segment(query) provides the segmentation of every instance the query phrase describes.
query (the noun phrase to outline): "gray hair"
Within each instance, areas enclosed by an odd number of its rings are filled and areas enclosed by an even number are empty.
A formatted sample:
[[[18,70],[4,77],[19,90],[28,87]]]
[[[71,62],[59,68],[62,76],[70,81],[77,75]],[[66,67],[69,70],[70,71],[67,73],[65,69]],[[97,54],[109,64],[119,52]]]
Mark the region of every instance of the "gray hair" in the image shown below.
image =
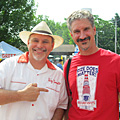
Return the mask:
[[[67,25],[69,30],[71,31],[71,25],[74,20],[88,19],[90,22],[92,27],[94,27],[94,20],[93,15],[88,11],[84,10],[80,11],[82,10],[80,10],[73,12],[67,19]]]

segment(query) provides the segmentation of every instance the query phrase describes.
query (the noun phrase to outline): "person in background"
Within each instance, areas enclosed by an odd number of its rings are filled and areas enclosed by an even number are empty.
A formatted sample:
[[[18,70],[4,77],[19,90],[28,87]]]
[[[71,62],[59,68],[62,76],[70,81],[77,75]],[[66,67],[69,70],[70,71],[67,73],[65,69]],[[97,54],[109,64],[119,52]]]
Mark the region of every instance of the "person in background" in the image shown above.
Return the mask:
[[[61,120],[63,116],[64,112],[64,111],[67,107],[68,100],[65,83],[64,77],[62,73],[58,68],[58,67],[51,63],[47,58],[50,52],[55,48],[59,46],[63,43],[63,39],[59,36],[55,35],[54,36],[46,23],[47,22],[42,21],[33,28],[31,32],[27,31],[23,31],[19,34],[22,41],[26,44],[28,48],[28,52],[26,52],[20,56],[17,56],[9,58],[0,63],[0,115],[0,119],[3,120]]]
[[[62,71],[63,69],[62,63],[64,61],[61,59],[59,59],[59,62],[57,64],[58,67],[61,68]]]
[[[0,58],[0,64],[2,62],[2,58]]]
[[[94,24],[94,18],[92,14],[88,11],[84,10],[81,11],[79,10],[74,12],[68,17],[67,22],[68,27],[70,31],[70,33],[76,45],[78,45],[79,51],[76,55],[72,58],[69,70],[68,81],[67,80],[67,71],[66,73],[67,68],[68,60],[65,62],[64,67],[64,74],[66,81],[67,90],[69,97],[69,106],[67,111],[66,112],[65,120],[119,120],[119,105],[120,83],[120,56],[117,54],[105,49],[97,47],[95,42],[96,28]]]

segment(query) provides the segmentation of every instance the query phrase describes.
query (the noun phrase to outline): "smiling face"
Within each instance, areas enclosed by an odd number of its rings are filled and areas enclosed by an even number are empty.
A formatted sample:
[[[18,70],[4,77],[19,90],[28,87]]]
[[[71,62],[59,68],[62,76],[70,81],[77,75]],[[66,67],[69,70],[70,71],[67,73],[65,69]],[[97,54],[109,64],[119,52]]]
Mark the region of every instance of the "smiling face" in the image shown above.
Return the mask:
[[[29,54],[29,59],[32,60],[41,61],[42,60],[46,60],[48,56],[52,50],[54,46],[54,41],[53,43],[52,37],[45,35],[36,34],[32,34],[29,39],[28,41],[28,45],[26,46],[28,46]]]
[[[94,37],[96,33],[96,28],[91,26],[91,24],[88,19],[76,19],[76,20],[72,22],[71,27],[71,35],[76,45],[77,44],[79,48],[81,54],[90,54],[89,52],[93,51],[92,52],[96,49],[96,47]]]

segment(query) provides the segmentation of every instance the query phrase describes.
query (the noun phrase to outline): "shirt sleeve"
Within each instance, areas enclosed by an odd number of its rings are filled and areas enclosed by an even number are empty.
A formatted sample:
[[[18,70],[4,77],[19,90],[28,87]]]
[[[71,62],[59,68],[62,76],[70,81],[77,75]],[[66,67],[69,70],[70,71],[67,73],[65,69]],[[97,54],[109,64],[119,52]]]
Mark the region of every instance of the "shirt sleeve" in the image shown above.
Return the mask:
[[[117,72],[118,70],[117,77],[117,87],[119,94],[120,92],[120,56],[117,63],[116,61]]]
[[[5,89],[9,89],[9,86],[12,75],[14,71],[14,65],[15,67],[14,61],[13,61],[9,58],[7,58],[7,59],[1,62],[0,65],[0,88]]]
[[[68,101],[68,97],[66,89],[65,81],[64,77],[62,77],[62,81],[61,84],[62,82],[60,92],[59,102],[57,108],[67,109]]]

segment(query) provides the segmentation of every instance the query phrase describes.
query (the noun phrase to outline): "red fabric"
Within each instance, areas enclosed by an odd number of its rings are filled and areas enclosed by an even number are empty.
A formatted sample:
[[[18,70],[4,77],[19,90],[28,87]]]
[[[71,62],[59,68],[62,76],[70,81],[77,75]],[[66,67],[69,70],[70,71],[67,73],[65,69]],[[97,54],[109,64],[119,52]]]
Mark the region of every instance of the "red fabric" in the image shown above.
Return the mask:
[[[70,109],[68,114],[69,118],[69,120],[118,120],[119,118],[119,111],[118,92],[120,92],[120,56],[108,51],[104,50],[105,49],[100,49],[97,53],[87,56],[83,56],[78,54],[72,58],[69,74],[69,82],[70,88],[72,92],[72,96],[73,100],[72,101],[72,105]],[[88,102],[89,104],[89,99],[87,102],[84,100],[84,95],[89,95],[86,97],[90,97],[94,96],[94,100],[92,101],[96,101],[96,109],[94,106],[93,110],[89,110],[85,108],[83,109],[81,109],[78,105],[82,103],[83,102],[82,106],[83,105]],[[87,85],[90,86],[90,90],[91,89],[95,87],[95,91],[89,94],[89,92],[86,94],[85,94],[81,92],[84,88],[86,84],[84,77],[82,80],[81,74],[84,76],[87,74],[89,75],[88,78]],[[66,69],[67,61],[64,65],[64,70]],[[66,73],[66,71],[64,71],[64,76]],[[91,83],[95,80],[97,80],[93,83],[95,84]],[[91,70],[86,69],[88,68],[91,68]],[[97,66],[98,68],[98,74],[97,72]],[[68,96],[69,94],[69,89],[68,91]],[[82,98],[83,98],[83,100],[79,100]],[[97,74],[95,74],[95,70],[96,72]],[[93,80],[90,78],[94,78]],[[83,80],[84,81],[82,82],[80,81]],[[78,83],[81,82],[80,84]],[[82,94],[83,96],[80,95]]]
[[[18,62],[19,63],[28,63],[29,59],[28,56],[29,52],[27,52],[23,54],[19,57]]]
[[[18,62],[19,63],[28,63],[29,59],[28,54],[30,53],[28,52],[27,52],[23,54],[19,57]],[[51,62],[47,59],[46,63],[47,63],[48,68],[55,70],[56,70],[56,69]]]

